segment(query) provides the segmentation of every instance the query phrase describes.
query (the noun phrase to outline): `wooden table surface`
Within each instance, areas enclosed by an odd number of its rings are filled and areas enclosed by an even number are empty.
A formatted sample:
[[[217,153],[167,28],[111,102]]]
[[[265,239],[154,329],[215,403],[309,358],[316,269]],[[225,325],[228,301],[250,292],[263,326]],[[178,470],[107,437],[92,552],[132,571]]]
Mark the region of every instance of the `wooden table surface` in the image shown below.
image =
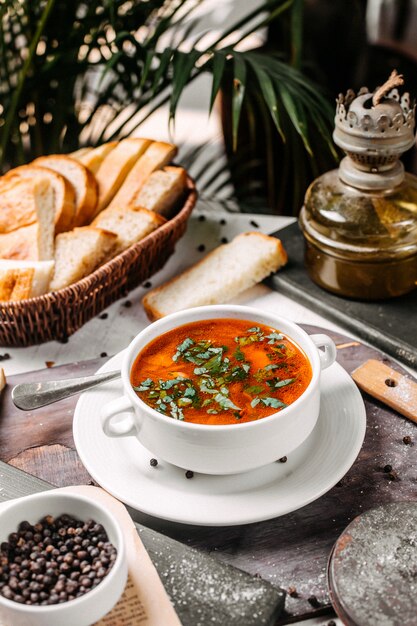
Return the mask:
[[[241,526],[216,528],[187,526],[163,522],[142,514],[133,514],[136,520],[186,544],[212,554],[224,561],[286,589],[295,588],[294,597],[288,596],[286,604],[287,615],[281,623],[304,616],[309,617],[328,611],[330,604],[326,580],[327,558],[336,539],[348,523],[358,514],[367,509],[385,502],[417,499],[417,480],[415,472],[417,457],[417,436],[416,425],[399,416],[392,410],[366,397],[368,424],[365,443],[357,461],[342,481],[327,494],[315,502],[291,514],[265,522]],[[92,480],[78,458],[72,438],[72,417],[76,399],[72,398],[31,413],[21,412],[12,405],[10,391],[12,384],[29,380],[28,374],[13,376],[1,400],[0,419],[0,459],[58,486],[73,484],[87,484]],[[400,367],[373,349],[332,330],[332,335],[338,346],[338,361],[349,372],[369,358],[379,358],[401,371]],[[38,380],[94,372],[104,360],[96,360],[39,371],[29,377]],[[398,474],[398,480],[389,480],[382,469],[389,462]],[[402,438],[408,434],[412,437],[413,445],[405,445]],[[309,332],[321,330],[314,327],[306,327]]]

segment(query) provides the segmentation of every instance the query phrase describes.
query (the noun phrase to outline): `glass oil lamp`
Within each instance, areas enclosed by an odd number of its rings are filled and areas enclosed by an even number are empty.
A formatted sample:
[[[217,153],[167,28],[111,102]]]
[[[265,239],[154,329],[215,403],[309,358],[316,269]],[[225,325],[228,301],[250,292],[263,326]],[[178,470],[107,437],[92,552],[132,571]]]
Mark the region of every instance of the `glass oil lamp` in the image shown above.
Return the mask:
[[[400,96],[397,88],[403,81],[401,77],[394,71],[386,83],[373,94],[363,87],[356,96],[351,90],[337,98],[334,140],[346,153],[338,169],[327,172],[312,183],[306,193],[305,202],[300,215],[300,224],[306,243],[306,266],[311,279],[323,288],[339,295],[361,300],[375,300],[396,297],[411,291],[417,285],[417,177],[405,172],[399,157],[414,144],[414,108],[407,93]]]

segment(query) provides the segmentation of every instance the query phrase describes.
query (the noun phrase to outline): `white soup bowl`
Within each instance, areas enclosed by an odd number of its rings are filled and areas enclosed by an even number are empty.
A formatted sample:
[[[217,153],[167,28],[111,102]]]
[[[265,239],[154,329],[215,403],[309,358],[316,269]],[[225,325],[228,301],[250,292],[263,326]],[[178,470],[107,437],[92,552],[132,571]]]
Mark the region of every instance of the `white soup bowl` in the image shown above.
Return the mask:
[[[326,335],[309,335],[296,324],[280,316],[249,307],[233,305],[213,305],[184,310],[165,317],[153,323],[140,332],[125,351],[121,371],[124,395],[104,406],[101,413],[103,432],[110,437],[133,436],[159,460],[163,460],[185,469],[203,473],[222,475],[245,472],[272,462],[290,453],[306,439],[313,429],[318,418],[320,406],[320,377],[322,369],[330,366],[336,359],[335,343]],[[260,323],[278,330],[295,342],[307,356],[312,369],[312,380],[300,397],[287,407],[269,416],[254,421],[229,425],[206,425],[177,420],[160,413],[145,403],[133,390],[130,379],[132,367],[137,356],[148,343],[159,336],[185,324],[210,319],[236,319],[247,320],[251,325]]]

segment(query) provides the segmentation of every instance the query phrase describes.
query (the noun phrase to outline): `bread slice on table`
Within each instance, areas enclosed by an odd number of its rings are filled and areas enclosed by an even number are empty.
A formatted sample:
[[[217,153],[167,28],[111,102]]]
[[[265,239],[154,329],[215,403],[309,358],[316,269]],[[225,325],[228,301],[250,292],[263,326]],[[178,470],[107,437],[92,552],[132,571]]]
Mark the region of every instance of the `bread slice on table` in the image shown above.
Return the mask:
[[[69,181],[61,175],[54,171],[45,167],[33,165],[29,164],[12,169],[4,176],[4,180],[15,178],[23,178],[31,180],[40,179],[45,179],[49,180],[53,191],[54,199],[55,221],[55,234],[68,230],[72,227],[75,215],[75,192],[73,187]]]
[[[136,161],[119,190],[111,202],[110,206],[128,206],[141,189],[152,172],[165,166],[171,162],[177,152],[177,147],[169,143],[159,142],[153,142],[147,149],[141,158]]]
[[[15,301],[34,297],[42,295],[48,292],[50,282],[54,268],[54,260],[37,262],[33,261],[5,260],[0,259],[0,301]]]
[[[32,164],[46,167],[57,172],[66,178],[73,186],[75,193],[75,215],[73,225],[78,226],[86,224],[90,222],[95,212],[98,197],[97,182],[93,174],[81,163],[77,160],[66,155],[50,155],[35,159]]]
[[[0,190],[0,233],[8,233],[15,230],[33,223],[38,219],[38,212],[44,210],[54,213],[54,198],[52,186],[47,178],[32,179],[26,180],[17,176],[9,177],[6,176],[1,179]]]
[[[287,255],[279,239],[256,232],[248,232],[237,236],[229,243],[221,246],[212,251],[202,260],[172,280],[159,287],[152,290],[143,298],[143,304],[147,315],[152,321],[179,310],[199,306],[223,303],[264,279],[271,273],[276,271],[287,262]]]
[[[131,201],[131,206],[140,206],[160,214],[167,218],[185,191],[187,176],[185,169],[178,167],[168,166],[163,169],[154,171],[145,182],[141,188],[133,197]]]
[[[110,231],[117,234],[116,255],[142,239],[161,225],[166,222],[165,218],[153,212],[143,208],[130,208],[110,207],[100,213],[92,223],[92,226]]]
[[[112,142],[109,142],[95,148],[88,148],[86,152],[83,152],[77,156],[74,156],[77,160],[90,170],[93,174],[97,173],[106,156],[116,147],[117,143],[116,141]]]
[[[58,290],[76,282],[87,276],[103,263],[113,256],[117,240],[117,235],[102,229],[89,226],[76,228],[71,231],[57,235],[55,243],[55,271],[50,286],[50,290]]]
[[[97,207],[94,216],[105,208],[113,198],[121,186],[135,162],[141,157],[151,143],[151,140],[138,138],[129,138],[121,141],[106,155],[96,174],[99,190],[99,195]]]

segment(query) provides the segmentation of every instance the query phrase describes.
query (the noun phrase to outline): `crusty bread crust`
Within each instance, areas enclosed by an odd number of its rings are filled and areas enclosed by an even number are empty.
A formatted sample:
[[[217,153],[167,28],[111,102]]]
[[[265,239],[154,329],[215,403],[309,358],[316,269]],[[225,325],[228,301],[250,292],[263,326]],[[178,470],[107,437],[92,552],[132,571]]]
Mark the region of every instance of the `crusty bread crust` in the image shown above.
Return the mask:
[[[107,230],[90,226],[77,227],[71,231],[61,234],[56,238],[55,247],[55,269],[50,285],[52,291],[58,290],[76,282],[91,273],[101,264],[112,258],[117,241],[117,235]]]
[[[94,149],[90,147],[85,147],[77,150],[68,154],[68,156],[77,160],[80,160],[81,157],[86,155],[91,151]]]
[[[103,229],[113,232],[117,235],[118,239],[115,250],[115,254],[118,254],[148,235],[166,222],[165,217],[141,207],[109,207],[97,215],[97,216],[91,224],[92,227]],[[126,227],[122,222],[129,223],[129,232],[127,237],[125,233]]]
[[[99,193],[98,202],[94,216],[107,207],[123,183],[126,177],[135,163],[147,149],[151,142],[149,139],[135,138],[129,138],[119,142],[117,146],[108,154],[99,168],[96,175],[98,183]]]
[[[166,166],[165,168],[153,171],[140,189],[136,192],[131,201],[130,206],[143,206],[150,210],[169,218],[171,213],[184,193],[186,186],[187,174],[184,168],[170,166]]]
[[[63,176],[57,172],[43,166],[28,164],[29,165],[20,166],[9,171],[3,178],[5,180],[15,178],[37,179],[41,177],[46,178],[50,181],[54,194],[55,216],[55,235],[68,230],[72,227],[75,215],[75,192],[71,183]]]
[[[31,298],[43,294],[48,291],[50,281],[54,266],[54,261],[40,261],[10,260],[0,259],[0,301],[13,300],[13,301]]]
[[[48,192],[49,184],[47,180],[35,179],[26,180],[22,178],[14,176],[15,177],[5,177],[2,181],[0,191],[0,233],[8,233],[20,228],[34,223],[37,219],[37,208],[40,195]]]
[[[95,212],[98,196],[98,188],[95,176],[81,163],[77,160],[67,155],[61,155],[60,154],[41,157],[34,160],[33,164],[49,168],[59,173],[71,183],[75,191],[75,200],[76,210],[73,225],[80,226],[89,223]],[[73,175],[74,169],[78,174]]]
[[[147,316],[152,321],[159,319],[168,313],[158,309],[157,300],[159,294],[163,293],[165,289],[174,285],[178,285],[178,291],[180,290],[181,282],[183,278],[192,274],[195,268],[203,266],[210,263],[210,259],[218,252],[220,248],[224,249],[231,244],[224,244],[211,252],[203,259],[177,276],[151,291],[142,299],[142,303]],[[233,241],[240,240],[246,237],[257,237],[268,242],[268,246],[272,241],[275,245],[275,252],[274,257],[275,271],[287,263],[288,258],[285,250],[280,240],[274,237],[267,236],[262,233],[250,231],[242,234],[235,237]],[[221,302],[215,302],[218,304]]]
[[[177,150],[176,146],[163,142],[153,142],[147,149],[143,155],[136,161],[119,190],[114,197],[109,206],[125,206],[130,204],[152,172],[165,166],[175,157]]]
[[[15,300],[13,301],[25,299],[30,297],[33,278],[35,272],[34,268],[27,268],[25,269],[18,269],[0,270],[0,301]]]
[[[0,234],[0,258],[7,259],[34,260],[42,260],[40,257],[40,249],[39,242],[40,238],[39,225],[37,222],[27,226],[23,227],[8,233]]]
[[[97,173],[105,158],[113,149],[117,146],[118,142],[114,141],[113,142],[109,142],[95,148],[89,149],[86,153],[82,154],[76,158],[84,165],[94,174]]]

